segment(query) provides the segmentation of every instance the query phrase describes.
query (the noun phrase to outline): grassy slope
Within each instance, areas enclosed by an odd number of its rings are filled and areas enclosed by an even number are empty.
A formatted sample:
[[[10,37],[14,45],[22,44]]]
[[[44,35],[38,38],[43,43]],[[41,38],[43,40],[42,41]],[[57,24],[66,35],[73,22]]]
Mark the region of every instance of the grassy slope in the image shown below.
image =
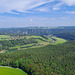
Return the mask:
[[[34,46],[30,48],[35,48],[48,45],[49,44],[51,44],[49,42],[53,39],[49,38],[50,39],[46,39],[40,36],[24,36],[28,39],[34,37],[32,38],[36,38],[35,40],[39,42],[36,44],[44,44],[40,46]],[[53,38],[57,40],[58,41],[56,41],[53,43],[51,43],[53,45],[62,44],[66,42],[67,41],[61,38],[53,37],[51,37]],[[34,44],[33,42],[32,44],[23,45],[19,46],[11,47],[9,48],[12,49],[23,47],[35,45]],[[39,38],[40,38],[47,41],[48,42],[43,41],[37,38]],[[26,49],[25,47],[24,49]]]
[[[11,36],[5,35],[0,35],[0,40],[9,40],[7,39]]]
[[[42,38],[44,41],[44,38],[40,36],[27,36],[26,35],[27,39],[32,38]]]
[[[28,75],[26,73],[19,69],[10,68],[4,67],[0,67],[0,75]]]
[[[0,35],[0,38],[7,38],[11,36],[5,35]]]
[[[67,42],[67,40],[61,38],[53,37],[51,38],[53,38],[57,40],[57,41],[54,42],[54,45],[66,43],[64,42]]]
[[[31,44],[24,45],[18,46],[18,45],[14,47],[10,47],[9,49],[13,49],[22,47],[31,46],[35,44],[33,43]]]

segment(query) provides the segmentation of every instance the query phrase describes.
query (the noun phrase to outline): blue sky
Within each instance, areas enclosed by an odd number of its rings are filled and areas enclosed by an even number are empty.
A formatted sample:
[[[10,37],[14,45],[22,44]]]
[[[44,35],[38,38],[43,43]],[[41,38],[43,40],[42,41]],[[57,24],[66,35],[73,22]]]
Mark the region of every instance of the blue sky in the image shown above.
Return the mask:
[[[42,26],[47,27],[62,26],[75,26],[75,0],[0,0],[0,28],[4,28],[15,27],[20,27],[39,26],[39,27]]]

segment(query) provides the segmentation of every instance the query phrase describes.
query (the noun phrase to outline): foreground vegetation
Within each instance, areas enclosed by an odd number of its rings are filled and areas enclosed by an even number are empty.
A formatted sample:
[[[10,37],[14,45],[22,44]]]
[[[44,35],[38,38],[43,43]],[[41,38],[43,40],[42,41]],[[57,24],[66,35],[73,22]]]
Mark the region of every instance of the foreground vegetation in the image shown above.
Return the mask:
[[[75,62],[74,64],[75,60],[74,61],[75,57],[75,41],[70,41],[72,42],[68,42],[64,44],[56,45],[49,45],[44,47],[36,48],[31,48],[19,51],[16,51],[12,53],[8,53],[0,54],[0,65],[5,66],[9,66],[22,69],[22,70],[26,72],[30,75],[57,75],[55,74],[60,75],[74,75],[75,73]]]
[[[19,69],[16,69],[8,67],[0,67],[0,75],[28,75],[26,73]]]

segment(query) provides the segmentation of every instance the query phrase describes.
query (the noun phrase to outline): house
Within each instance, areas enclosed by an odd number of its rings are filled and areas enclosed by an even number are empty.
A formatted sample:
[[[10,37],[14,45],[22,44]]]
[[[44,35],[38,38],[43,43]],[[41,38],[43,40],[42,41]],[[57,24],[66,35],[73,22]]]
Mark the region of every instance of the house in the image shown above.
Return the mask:
[[[40,44],[40,46],[42,45],[44,44]]]

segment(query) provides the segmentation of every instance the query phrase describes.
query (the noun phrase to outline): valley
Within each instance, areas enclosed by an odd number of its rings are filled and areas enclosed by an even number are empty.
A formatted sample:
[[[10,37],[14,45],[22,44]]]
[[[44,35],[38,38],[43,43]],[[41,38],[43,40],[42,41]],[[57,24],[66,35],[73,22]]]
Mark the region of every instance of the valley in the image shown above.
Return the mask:
[[[9,52],[7,51],[21,50],[29,48],[33,48],[42,47],[50,44],[54,45],[58,44],[62,44],[66,42],[68,40],[65,40],[61,38],[54,37],[49,35],[47,35],[51,37],[44,36],[46,35],[40,36],[10,36],[4,35],[0,35],[0,39],[1,37],[0,42],[0,50],[1,48],[0,53]],[[15,43],[16,43],[16,44],[15,45]]]
[[[74,64],[75,60],[74,61],[75,57],[75,35],[73,30],[73,33],[70,27],[70,31],[67,27],[65,32],[63,32],[62,30],[62,28],[55,28],[51,30],[47,29],[43,28],[42,31],[38,29],[35,31],[35,28],[28,28],[30,29],[25,29],[29,32],[28,34],[18,33],[18,35],[15,31],[15,33],[14,35],[12,31],[11,35],[9,30],[9,33],[5,34],[8,30],[4,33],[4,32],[1,33],[0,38],[0,66],[3,66],[1,67],[0,68],[1,73],[0,71],[0,73],[4,75],[6,72],[9,75],[13,75],[11,74],[18,75],[74,75],[75,73],[75,62]],[[31,31],[34,31],[38,33],[36,35],[31,33]],[[62,35],[61,34],[64,33],[64,35],[60,36],[58,36],[58,34]],[[26,31],[22,29],[21,32],[22,32]],[[48,33],[44,33],[45,30]],[[17,29],[14,30],[17,31],[17,30],[20,31]],[[65,30],[65,28],[63,28],[63,30]],[[60,34],[60,32],[58,31],[62,31]],[[6,67],[4,66],[8,66],[9,67]],[[56,30],[56,32],[53,31]],[[13,30],[12,28],[11,31]],[[68,35],[69,37],[66,36]],[[10,67],[12,68],[7,68]],[[43,35],[40,35],[41,34]],[[17,68],[19,69],[16,69]]]

